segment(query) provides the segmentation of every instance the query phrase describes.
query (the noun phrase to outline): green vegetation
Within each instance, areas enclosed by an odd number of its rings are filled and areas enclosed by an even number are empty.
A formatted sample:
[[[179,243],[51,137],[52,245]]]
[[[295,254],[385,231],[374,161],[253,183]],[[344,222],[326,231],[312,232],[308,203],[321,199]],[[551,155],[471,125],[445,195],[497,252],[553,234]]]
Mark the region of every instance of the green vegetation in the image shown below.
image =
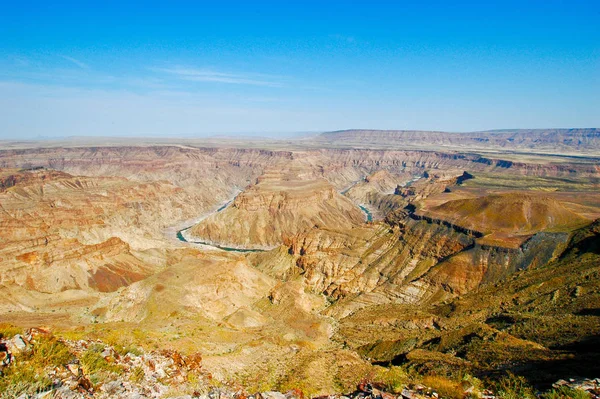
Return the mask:
[[[463,399],[465,395],[460,383],[451,379],[445,377],[435,376],[427,376],[423,378],[423,384],[436,390],[436,391],[442,398],[455,399]]]
[[[14,336],[14,335],[22,333],[22,329],[9,324],[2,323],[1,325],[0,323],[0,338],[9,338]]]
[[[73,358],[66,345],[53,336],[49,335],[41,335],[34,345],[23,352],[18,354],[18,365],[13,364],[3,369],[0,378],[0,398],[14,398],[24,393],[31,394],[42,391],[50,386],[51,382],[47,376],[48,369],[69,363]],[[5,338],[14,335],[15,329],[3,329],[2,333]]]
[[[536,397],[532,388],[522,376],[517,376],[509,372],[508,375],[493,383],[493,389],[501,399],[535,399]]]
[[[140,383],[144,378],[145,374],[143,368],[138,366],[134,368],[131,372],[130,376],[130,380],[135,383]]]
[[[80,360],[84,373],[89,376],[92,383],[97,384],[102,381],[103,381],[112,374],[120,375],[124,371],[122,367],[107,360],[101,355],[105,348],[103,344],[94,344],[83,353]]]
[[[140,349],[140,348],[134,345],[120,345],[118,344],[113,346],[115,352],[121,356],[124,356],[130,353],[137,356],[141,356],[143,353]]]
[[[486,388],[494,392],[498,399],[590,399],[590,394],[585,391],[564,386],[541,393],[537,392],[523,376],[516,375],[510,372],[497,379],[488,379],[485,383],[469,374],[465,374],[461,377],[448,377],[436,375],[423,375],[416,372],[413,366],[392,366],[388,368],[377,367],[371,377],[375,385],[382,387],[385,391],[397,394],[401,392],[404,387],[419,384],[436,391],[441,397],[450,399],[479,398],[482,391]]]
[[[573,389],[564,386],[557,389],[555,389],[541,395],[541,399],[590,399],[591,396],[587,392],[580,390]]]
[[[403,367],[393,366],[388,368],[376,367],[373,375],[372,380],[383,386],[385,390],[394,393],[400,393],[405,386],[413,379],[414,375],[415,374]]]

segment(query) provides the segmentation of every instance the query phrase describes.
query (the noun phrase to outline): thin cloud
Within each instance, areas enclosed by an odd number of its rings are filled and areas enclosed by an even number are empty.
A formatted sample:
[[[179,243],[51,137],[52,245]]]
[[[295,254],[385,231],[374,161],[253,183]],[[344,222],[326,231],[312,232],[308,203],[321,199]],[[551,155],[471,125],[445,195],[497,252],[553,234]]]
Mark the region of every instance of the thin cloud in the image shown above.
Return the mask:
[[[180,79],[189,81],[206,82],[213,82],[229,84],[254,85],[257,86],[280,87],[283,85],[282,84],[271,79],[271,77],[264,75],[249,75],[226,73],[205,69],[200,69],[180,67],[175,67],[171,68],[151,68],[151,70],[172,75]]]
[[[61,55],[62,58],[71,62],[79,67],[83,69],[89,69],[89,65],[79,60],[69,56]]]
[[[14,56],[12,58],[15,62],[18,65],[22,67],[26,67],[30,66],[30,63],[28,59],[24,57]]]

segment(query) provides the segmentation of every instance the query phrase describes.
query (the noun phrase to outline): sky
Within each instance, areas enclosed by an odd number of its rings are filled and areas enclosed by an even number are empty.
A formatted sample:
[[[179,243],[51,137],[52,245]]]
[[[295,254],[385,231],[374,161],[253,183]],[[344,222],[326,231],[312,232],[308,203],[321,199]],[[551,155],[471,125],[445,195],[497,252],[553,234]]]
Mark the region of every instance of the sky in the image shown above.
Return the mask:
[[[515,128],[600,127],[600,1],[310,1],[93,1],[23,1],[4,1],[0,10],[0,139],[23,139],[77,136],[135,136],[202,137],[226,134],[267,137],[288,137],[300,134],[355,128],[466,131]]]

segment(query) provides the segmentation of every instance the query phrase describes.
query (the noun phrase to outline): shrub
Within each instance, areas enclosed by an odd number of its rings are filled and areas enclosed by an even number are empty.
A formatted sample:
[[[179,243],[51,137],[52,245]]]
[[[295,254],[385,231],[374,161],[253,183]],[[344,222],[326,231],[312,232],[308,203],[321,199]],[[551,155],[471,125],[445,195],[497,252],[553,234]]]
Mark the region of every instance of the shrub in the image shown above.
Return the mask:
[[[137,356],[141,356],[143,353],[137,346],[131,345],[120,345],[118,344],[114,346],[114,348],[115,352],[119,354],[120,356],[124,356],[130,353]]]
[[[373,377],[373,381],[380,384],[384,386],[386,391],[396,393],[400,393],[404,387],[411,379],[408,371],[401,367],[393,366],[389,368],[378,367],[375,372]]]
[[[66,345],[53,336],[49,335],[40,337],[30,350],[21,353],[15,356],[16,362],[3,370],[3,375],[0,379],[0,399],[17,397],[23,394],[33,394],[45,390],[51,385],[51,381],[47,376],[48,369],[69,363],[73,358]]]
[[[84,373],[89,375],[91,381],[95,384],[102,382],[112,374],[116,374],[120,375],[123,371],[123,367],[112,363],[106,360],[101,354],[104,349],[104,346],[100,344],[95,344],[85,351],[81,357],[80,360]]]
[[[509,372],[509,373],[494,384],[497,396],[502,399],[535,399],[536,397],[531,386],[527,382],[525,378],[521,376],[517,376]]]
[[[70,362],[74,356],[69,351],[68,347],[62,342],[57,339],[53,336],[49,336],[41,339],[33,346],[32,353],[32,358],[37,363],[43,367],[64,365]]]
[[[565,386],[555,389],[543,394],[541,397],[543,399],[590,399],[591,395],[587,392],[582,390],[573,389]]]
[[[423,380],[423,384],[434,389],[439,393],[440,397],[447,398],[458,399],[462,399],[464,396],[463,390],[459,383],[444,377],[438,376],[425,376]]]

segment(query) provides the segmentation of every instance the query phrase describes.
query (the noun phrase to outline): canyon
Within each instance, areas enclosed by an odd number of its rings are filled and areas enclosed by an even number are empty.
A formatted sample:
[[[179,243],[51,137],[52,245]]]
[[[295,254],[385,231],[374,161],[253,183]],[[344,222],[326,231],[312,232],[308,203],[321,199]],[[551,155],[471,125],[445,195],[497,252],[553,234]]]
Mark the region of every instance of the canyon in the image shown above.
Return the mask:
[[[216,380],[251,390],[300,390],[311,396],[351,391],[363,379],[402,364],[424,373],[455,374],[465,370],[482,378],[509,370],[543,386],[569,373],[592,378],[599,372],[597,347],[600,324],[600,228],[600,134],[598,129],[552,129],[548,130],[463,133],[358,130],[324,133],[311,140],[281,141],[141,140],[102,144],[82,141],[69,142],[4,143],[0,152],[0,325],[49,328],[55,333],[126,342],[150,350],[176,350],[188,355],[201,352],[203,368]]]

